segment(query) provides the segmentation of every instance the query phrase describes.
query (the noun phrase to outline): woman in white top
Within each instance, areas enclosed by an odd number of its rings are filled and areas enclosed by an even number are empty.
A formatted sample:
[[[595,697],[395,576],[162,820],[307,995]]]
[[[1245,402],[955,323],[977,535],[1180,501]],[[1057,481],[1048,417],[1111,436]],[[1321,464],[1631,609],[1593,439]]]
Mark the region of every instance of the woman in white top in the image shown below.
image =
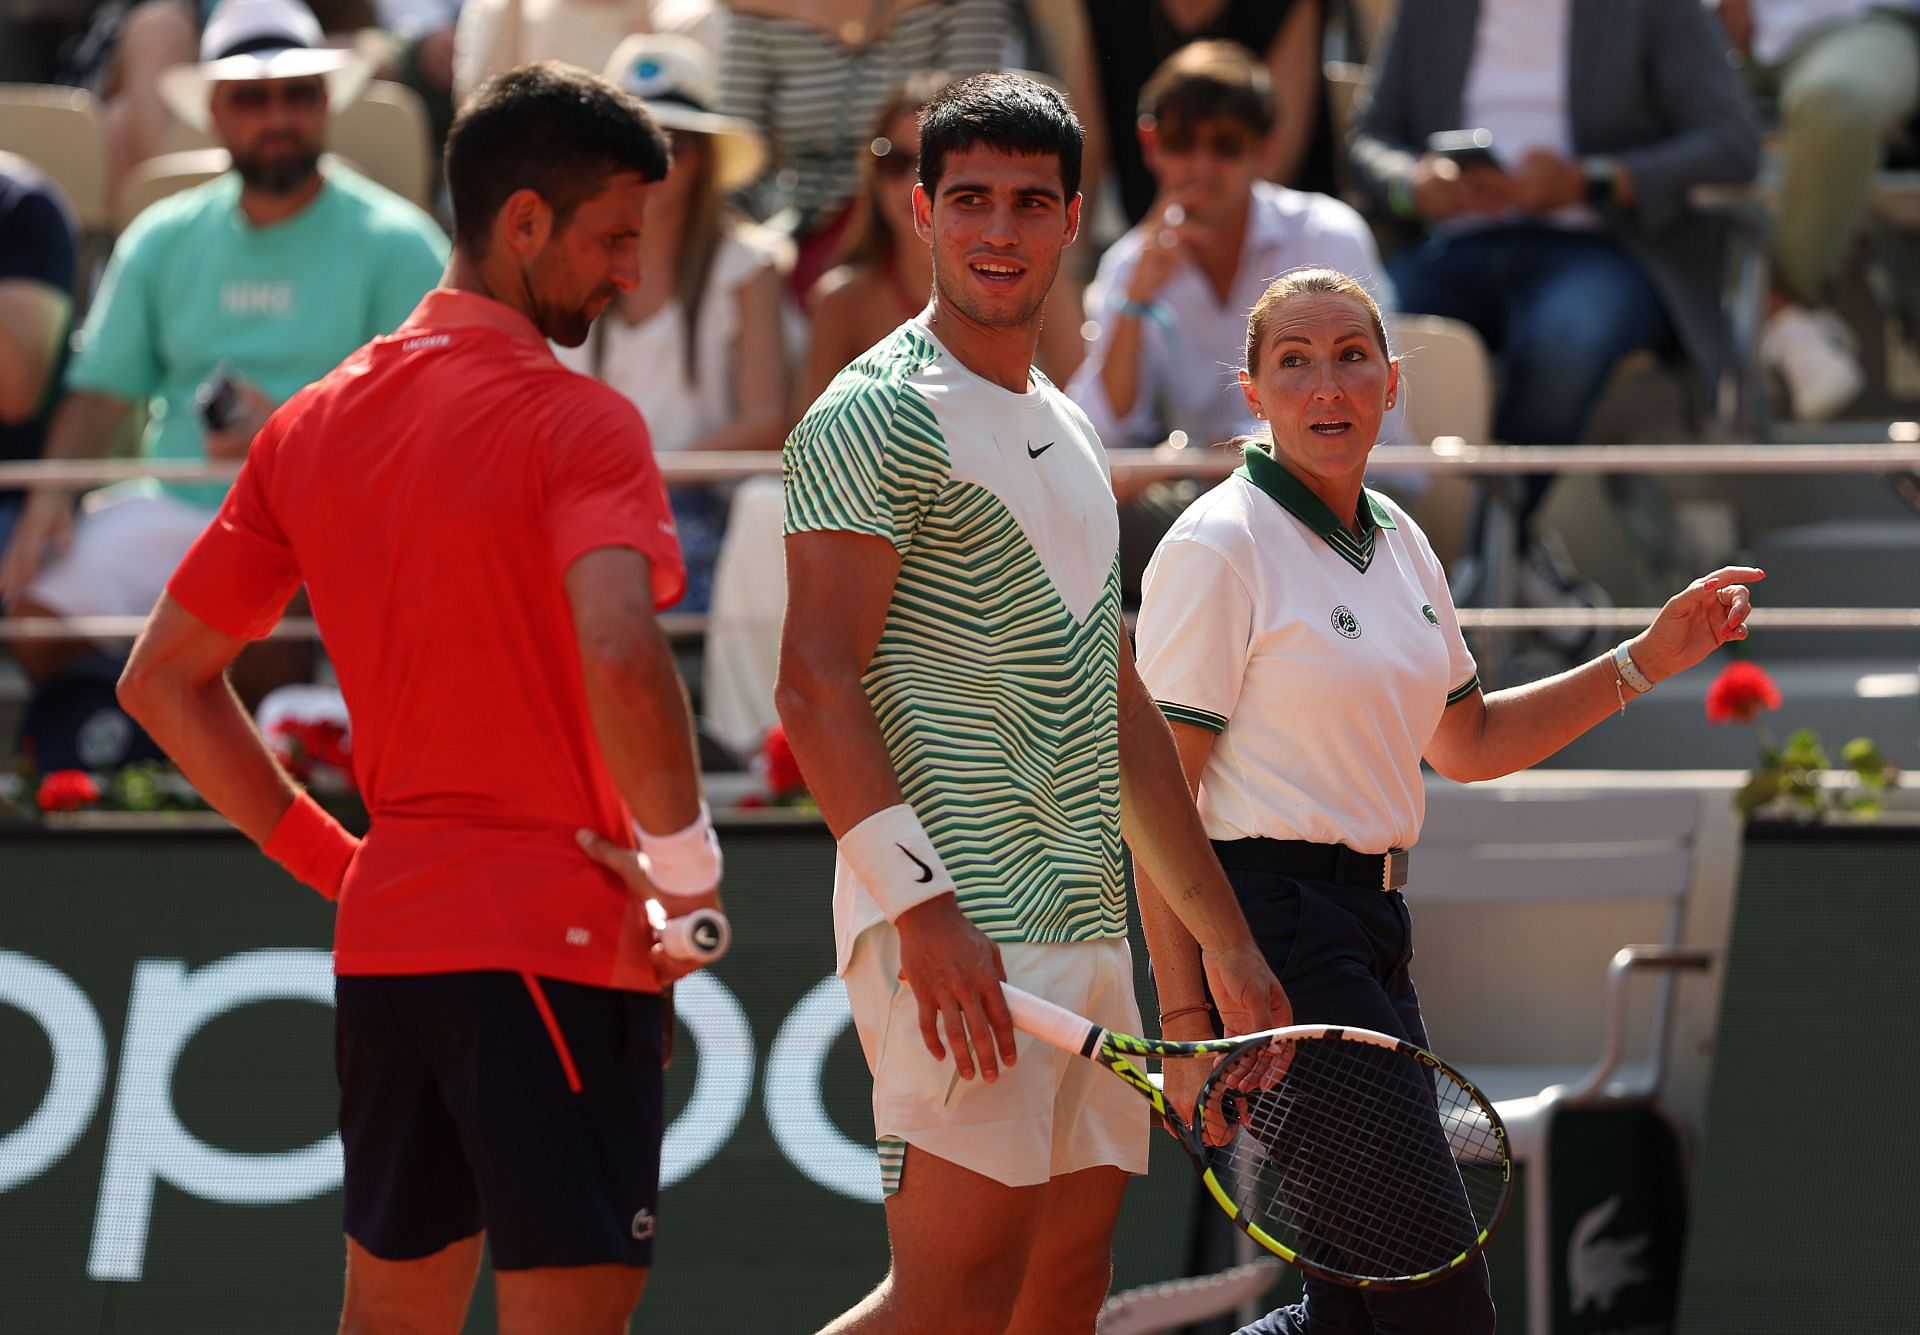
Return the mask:
[[[641,409],[655,451],[778,450],[785,436],[788,375],[781,321],[783,275],[791,245],[726,208],[725,194],[757,175],[766,155],[751,126],[706,111],[716,93],[712,59],[696,42],[668,35],[635,35],[621,43],[607,69],[609,80],[642,98],[672,140],[673,165],[668,177],[648,188],[640,249],[640,284],[616,296],[580,348],[556,350],[564,363],[620,389]],[[725,497],[712,486],[677,486],[669,491],[689,575],[682,609],[705,612],[725,518]]]
[[[1251,312],[1241,384],[1253,416],[1267,421],[1268,438],[1248,442],[1245,468],[1195,502],[1163,540],[1146,575],[1137,632],[1139,672],[1167,716],[1208,832],[1298,1022],[1349,1023],[1428,1043],[1410,973],[1411,923],[1400,891],[1424,811],[1420,760],[1459,782],[1498,777],[1544,759],[1660,681],[1692,666],[1725,641],[1745,638],[1754,568],[1724,568],[1675,595],[1647,630],[1580,667],[1523,687],[1483,695],[1438,561],[1417,525],[1392,502],[1362,487],[1382,417],[1397,399],[1400,378],[1377,306],[1353,277],[1309,268],[1278,277]],[[1303,1335],[1306,1331],[1493,1332],[1484,1261],[1414,1293],[1355,1291],[1308,1279],[1304,1303],[1269,1314],[1241,1335]],[[1149,878],[1135,870],[1166,1036],[1183,1040],[1211,1035],[1214,1018],[1197,951]],[[1191,1109],[1202,1071],[1175,1061],[1166,1082],[1179,1107]]]

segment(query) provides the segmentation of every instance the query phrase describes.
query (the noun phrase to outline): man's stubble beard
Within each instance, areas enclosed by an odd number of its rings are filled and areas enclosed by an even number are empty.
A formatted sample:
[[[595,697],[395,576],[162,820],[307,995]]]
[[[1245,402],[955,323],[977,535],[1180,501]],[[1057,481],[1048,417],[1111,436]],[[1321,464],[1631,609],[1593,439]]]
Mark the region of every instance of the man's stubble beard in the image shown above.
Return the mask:
[[[233,165],[246,188],[272,196],[284,196],[296,193],[310,184],[317,174],[321,150],[317,147],[296,156],[264,161],[256,157],[233,156]]]
[[[940,305],[950,307],[970,321],[987,327],[1012,328],[1028,325],[1038,325],[1042,308],[1058,275],[1059,262],[1056,258],[1053,272],[1048,275],[1029,305],[1011,315],[983,306],[972,293],[962,287],[949,284],[937,256],[934,260],[934,289]]]

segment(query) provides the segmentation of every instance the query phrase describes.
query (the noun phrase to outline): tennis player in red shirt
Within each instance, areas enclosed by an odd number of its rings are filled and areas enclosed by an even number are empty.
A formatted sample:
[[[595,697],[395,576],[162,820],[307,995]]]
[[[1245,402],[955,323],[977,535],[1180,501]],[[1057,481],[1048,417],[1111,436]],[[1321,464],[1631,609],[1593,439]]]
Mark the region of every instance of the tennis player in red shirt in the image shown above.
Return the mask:
[[[396,333],[372,342],[278,410],[258,437],[224,507],[172,578],[132,652],[120,696],[206,798],[301,881],[338,902],[335,967],[348,1263],[343,1332],[460,1330],[486,1238],[491,1243],[502,1332],[624,1332],[644,1286],[654,1234],[662,1124],[660,984],[676,971],[658,952],[641,893],[657,893],[675,914],[716,903],[721,861],[701,796],[686,697],[654,611],[678,598],[685,576],[643,421],[621,394],[559,366],[547,341],[576,346],[614,294],[634,288],[644,193],[669,167],[668,142],[639,102],[577,69],[532,65],[492,80],[462,112],[446,145],[456,242],[447,276]],[[244,645],[267,632],[304,582],[353,719],[354,767],[372,822],[357,841],[281,772],[222,675]]]

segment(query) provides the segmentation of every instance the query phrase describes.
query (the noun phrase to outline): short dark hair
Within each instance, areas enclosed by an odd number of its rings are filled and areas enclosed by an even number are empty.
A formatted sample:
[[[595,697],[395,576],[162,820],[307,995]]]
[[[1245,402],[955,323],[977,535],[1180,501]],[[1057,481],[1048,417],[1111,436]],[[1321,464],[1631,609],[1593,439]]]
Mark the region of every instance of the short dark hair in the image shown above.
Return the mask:
[[[920,113],[919,180],[931,194],[938,187],[947,154],[981,146],[1025,156],[1057,155],[1066,196],[1070,199],[1079,192],[1085,131],[1064,98],[1057,91],[1029,77],[1001,72],[970,75],[951,84],[931,99]]]
[[[1229,119],[1240,123],[1264,138],[1277,123],[1277,109],[1268,69],[1243,47],[1230,41],[1215,40],[1192,43],[1179,49],[1154,71],[1142,88],[1137,110],[1141,124],[1191,126],[1213,119]]]
[[[601,190],[609,176],[632,171],[649,183],[663,179],[672,164],[668,141],[641,101],[588,72],[556,62],[543,62],[506,71],[483,84],[455,119],[445,149],[445,172],[453,209],[455,242],[476,258],[484,255],[495,217],[509,196],[523,189],[535,190],[554,212],[557,227],[564,227],[576,208]]]

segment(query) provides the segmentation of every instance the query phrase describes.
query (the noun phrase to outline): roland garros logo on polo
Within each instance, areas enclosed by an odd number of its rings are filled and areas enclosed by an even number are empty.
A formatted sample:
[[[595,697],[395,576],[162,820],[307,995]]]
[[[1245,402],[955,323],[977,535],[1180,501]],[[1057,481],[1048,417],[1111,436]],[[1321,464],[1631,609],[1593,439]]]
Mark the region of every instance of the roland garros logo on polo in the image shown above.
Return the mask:
[[[1338,605],[1332,612],[1331,621],[1334,629],[1345,638],[1356,639],[1361,636],[1361,629],[1355,616],[1346,605]]]

